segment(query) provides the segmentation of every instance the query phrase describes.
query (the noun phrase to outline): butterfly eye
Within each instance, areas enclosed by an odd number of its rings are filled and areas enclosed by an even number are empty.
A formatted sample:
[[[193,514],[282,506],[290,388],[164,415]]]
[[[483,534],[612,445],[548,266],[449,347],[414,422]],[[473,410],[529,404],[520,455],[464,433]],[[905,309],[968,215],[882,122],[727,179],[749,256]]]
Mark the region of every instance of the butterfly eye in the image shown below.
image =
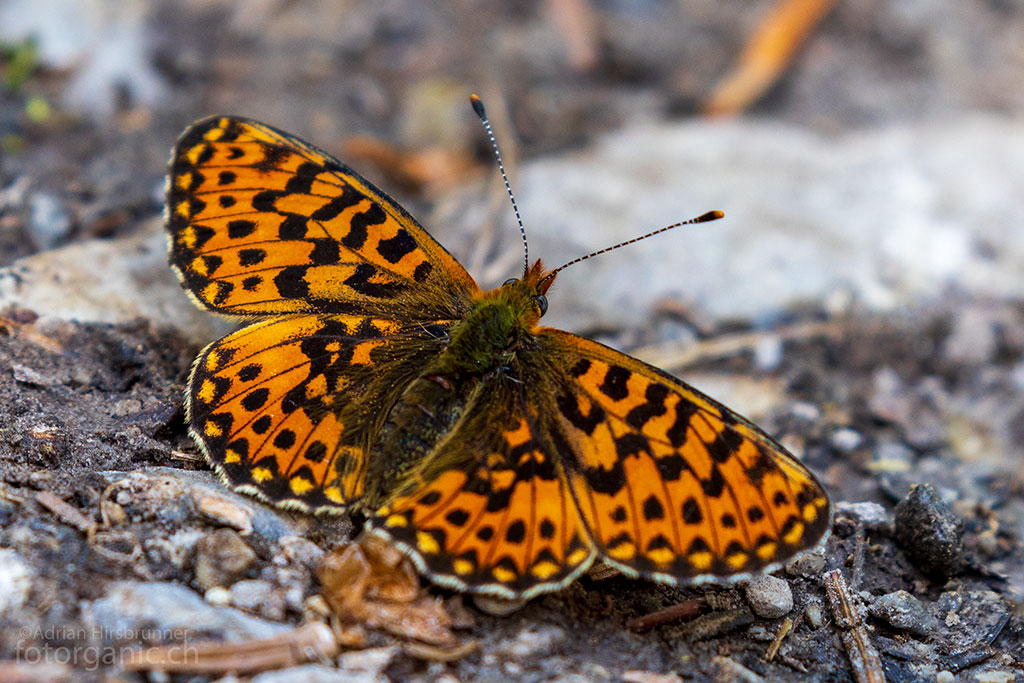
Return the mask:
[[[548,308],[548,303],[545,295],[539,295],[534,299],[540,311],[541,317],[545,314]]]
[[[518,281],[516,278],[511,278],[507,280],[502,284],[503,287],[509,285]]]

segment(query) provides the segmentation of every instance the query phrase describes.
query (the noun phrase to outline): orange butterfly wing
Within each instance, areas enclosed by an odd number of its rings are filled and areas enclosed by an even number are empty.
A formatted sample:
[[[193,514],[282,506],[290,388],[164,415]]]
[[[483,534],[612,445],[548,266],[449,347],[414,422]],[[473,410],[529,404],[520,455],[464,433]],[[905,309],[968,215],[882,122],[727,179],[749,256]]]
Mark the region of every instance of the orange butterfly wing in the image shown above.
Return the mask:
[[[170,263],[199,307],[231,316],[276,316],[236,332],[206,347],[194,364],[186,399],[188,426],[208,458],[231,486],[285,506],[317,510],[346,507],[363,496],[371,442],[390,406],[426,360],[435,354],[450,322],[464,316],[479,288],[458,262],[386,194],[324,152],[271,127],[247,119],[220,116],[196,122],[182,134],[173,150],[168,174],[166,224],[169,235]]]
[[[207,346],[194,363],[187,394],[186,410],[191,432],[223,479],[232,487],[286,507],[304,510],[327,510],[350,505],[363,497],[372,444],[390,406],[426,363],[440,351],[446,327],[439,322],[429,326],[361,316],[305,314],[274,317],[243,328]]]
[[[537,417],[522,399],[521,387],[506,376],[494,375],[476,389],[459,422],[396,490],[391,500],[368,520],[369,527],[397,542],[432,581],[459,590],[493,594],[508,598],[528,597],[566,585],[589,567],[595,554],[556,460],[529,426]]]
[[[462,266],[391,198],[329,155],[292,136],[255,121],[233,117],[214,117],[194,123],[177,141],[170,164],[166,201],[171,263],[200,307],[227,315],[262,315],[297,312],[358,313],[384,312],[410,319],[448,319],[458,316],[478,287]]]
[[[529,400],[546,406],[538,430],[556,451],[587,531],[601,558],[631,574],[668,582],[742,578],[751,572],[773,568],[798,553],[818,545],[830,530],[831,510],[827,494],[811,472],[769,436],[743,418],[679,380],[636,359],[592,341],[558,330],[539,329],[544,367],[535,377],[523,377]]]
[[[466,406],[464,419],[427,455],[386,506],[369,519],[370,527],[397,541],[431,579],[449,587],[510,597],[529,597],[568,584],[598,557],[633,575],[667,583],[735,580],[775,566],[822,541],[831,526],[828,497],[811,472],[776,442],[741,417],[678,380],[631,357],[579,336],[541,328],[503,372],[491,378],[478,399]]]

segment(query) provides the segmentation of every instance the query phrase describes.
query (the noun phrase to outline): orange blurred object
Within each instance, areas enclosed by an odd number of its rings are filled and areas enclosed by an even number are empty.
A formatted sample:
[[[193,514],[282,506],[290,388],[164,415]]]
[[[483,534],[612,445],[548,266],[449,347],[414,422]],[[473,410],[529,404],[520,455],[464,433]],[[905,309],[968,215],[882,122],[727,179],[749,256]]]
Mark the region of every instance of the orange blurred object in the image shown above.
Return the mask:
[[[823,19],[834,4],[836,0],[779,0],[762,20],[750,38],[735,68],[717,84],[703,108],[705,114],[711,116],[731,116],[742,112],[774,85],[791,62],[792,57],[813,30]]]

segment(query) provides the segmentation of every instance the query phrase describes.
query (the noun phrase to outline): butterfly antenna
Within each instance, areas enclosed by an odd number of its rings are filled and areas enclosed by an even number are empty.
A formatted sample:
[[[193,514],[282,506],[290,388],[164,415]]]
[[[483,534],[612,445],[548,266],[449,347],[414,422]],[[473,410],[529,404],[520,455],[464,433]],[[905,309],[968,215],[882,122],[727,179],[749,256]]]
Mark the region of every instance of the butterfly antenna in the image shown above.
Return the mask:
[[[520,229],[524,250],[524,274],[529,270],[528,244],[524,226],[509,182],[503,164],[499,148],[488,119],[481,98],[475,94],[470,94],[470,100],[474,111],[482,122],[492,146],[503,181],[508,194]]]
[[[714,209],[698,217],[676,223],[648,233],[593,252],[574,259],[551,271],[543,278],[541,282],[552,278],[559,272],[570,266],[590,258],[640,241],[681,226],[708,222],[724,218],[724,212]]]

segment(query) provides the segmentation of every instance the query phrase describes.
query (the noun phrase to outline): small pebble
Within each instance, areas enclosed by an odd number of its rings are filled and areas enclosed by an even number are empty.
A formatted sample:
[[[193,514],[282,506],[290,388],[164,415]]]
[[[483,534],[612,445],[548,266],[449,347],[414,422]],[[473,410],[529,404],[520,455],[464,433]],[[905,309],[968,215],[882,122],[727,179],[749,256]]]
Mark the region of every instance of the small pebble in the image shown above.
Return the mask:
[[[201,538],[198,543],[194,568],[196,581],[203,590],[217,585],[223,586],[230,585],[247,573],[257,558],[255,553],[235,531],[230,529],[219,529]]]
[[[28,225],[30,237],[35,245],[41,250],[47,250],[53,248],[69,237],[73,227],[71,217],[62,202],[52,194],[44,192],[36,192],[29,198],[29,216]]]
[[[869,604],[869,611],[875,617],[886,622],[896,629],[906,631],[919,636],[925,636],[931,633],[935,625],[934,619],[921,601],[907,591],[899,590],[873,599]]]
[[[935,676],[936,683],[955,683],[956,678],[954,674],[949,671],[944,670],[936,673],[936,678]]]
[[[208,604],[219,607],[225,607],[231,605],[231,595],[229,590],[222,586],[215,586],[208,589],[204,594],[204,599]]]
[[[790,414],[795,418],[808,422],[815,422],[820,416],[820,409],[812,403],[805,401],[794,401],[790,407]]]
[[[198,488],[194,488],[191,492],[197,511],[203,516],[214,523],[235,529],[245,535],[250,535],[252,531],[252,511],[238,501],[225,495]]]
[[[566,633],[562,628],[552,625],[538,625],[525,628],[511,640],[499,643],[494,650],[495,654],[503,655],[517,661],[532,660],[543,656],[559,646],[566,639]]]
[[[710,680],[719,681],[730,681],[736,683],[764,683],[765,679],[753,671],[732,659],[721,655],[717,655],[711,659],[711,670],[713,673]]]
[[[873,502],[858,502],[838,501],[835,505],[835,509],[836,513],[855,518],[858,521],[866,528],[871,529],[879,528],[885,526],[888,522],[888,517],[885,508],[880,504]]]
[[[394,658],[399,654],[400,649],[397,645],[359,650],[345,653],[338,657],[338,666],[341,671],[362,674],[366,675],[368,680],[385,680],[382,673],[391,663]]]
[[[860,433],[850,428],[845,427],[836,430],[831,436],[831,444],[838,450],[849,453],[859,447],[863,442],[863,438]]]
[[[793,610],[793,597],[791,588],[785,580],[769,575],[764,575],[747,582],[744,587],[746,598],[753,612],[763,618],[772,619],[781,617]]]
[[[978,683],[1011,683],[1014,681],[1019,680],[1014,672],[998,670],[990,670],[978,673],[974,675],[974,680]]]
[[[888,441],[880,444],[875,448],[873,460],[871,467],[875,472],[894,473],[907,472],[912,468],[915,456],[913,451],[903,443],[892,441]]]
[[[803,553],[799,555],[787,563],[785,569],[787,573],[792,576],[807,576],[805,577],[817,576],[821,574],[825,565],[825,556],[824,549],[819,548],[815,550]]]
[[[15,550],[3,548],[0,552],[0,614],[10,613],[21,607],[27,601],[32,585],[32,572],[29,566]]]
[[[278,542],[285,560],[302,565],[311,570],[315,569],[325,554],[323,549],[308,539],[298,536],[286,535],[280,537]]]
[[[805,609],[804,614],[807,621],[813,629],[818,629],[822,627],[824,623],[824,619],[820,602],[814,601],[809,603]]]
[[[271,583],[261,580],[242,580],[233,584],[230,588],[231,603],[236,607],[272,620],[279,621],[284,617],[286,607],[284,598]]]
[[[754,361],[758,369],[765,372],[771,372],[777,369],[783,357],[783,343],[779,336],[770,334],[766,334],[759,339],[755,344],[753,349],[754,353]]]
[[[914,487],[896,507],[895,516],[895,537],[911,561],[927,574],[945,579],[955,575],[963,565],[963,549],[961,539],[963,528],[962,522],[953,514],[948,505],[941,500],[929,484],[921,484]]]

